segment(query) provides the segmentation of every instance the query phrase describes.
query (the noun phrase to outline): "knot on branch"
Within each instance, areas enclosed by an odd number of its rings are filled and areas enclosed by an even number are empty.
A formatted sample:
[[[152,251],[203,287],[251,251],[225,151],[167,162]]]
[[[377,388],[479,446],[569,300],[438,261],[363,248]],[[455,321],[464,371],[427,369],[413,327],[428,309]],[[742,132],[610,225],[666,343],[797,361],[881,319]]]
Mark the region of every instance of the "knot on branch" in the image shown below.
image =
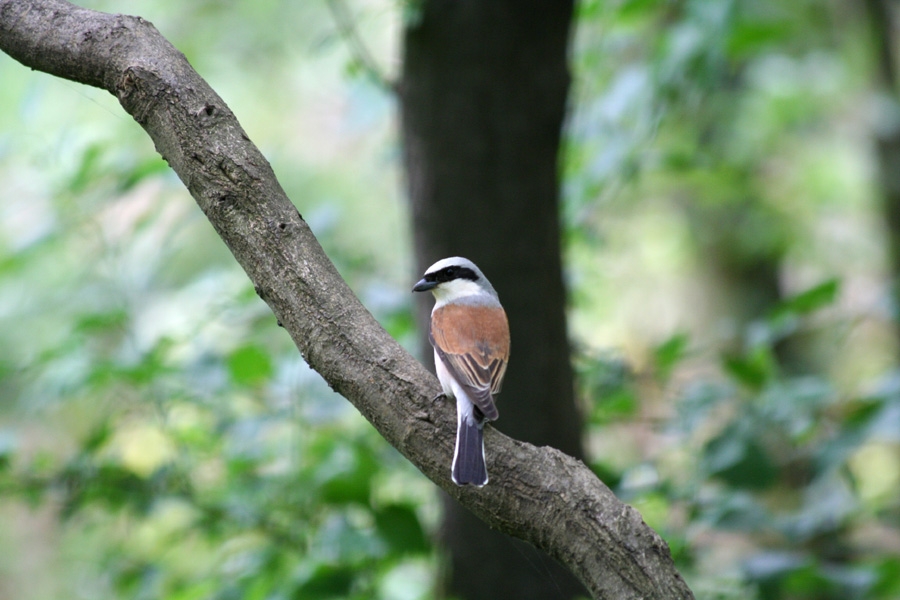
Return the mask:
[[[125,69],[115,86],[115,94],[121,104],[133,117],[140,125],[146,125],[149,117],[156,105],[166,93],[167,87],[157,75],[148,70],[138,66],[133,66]]]

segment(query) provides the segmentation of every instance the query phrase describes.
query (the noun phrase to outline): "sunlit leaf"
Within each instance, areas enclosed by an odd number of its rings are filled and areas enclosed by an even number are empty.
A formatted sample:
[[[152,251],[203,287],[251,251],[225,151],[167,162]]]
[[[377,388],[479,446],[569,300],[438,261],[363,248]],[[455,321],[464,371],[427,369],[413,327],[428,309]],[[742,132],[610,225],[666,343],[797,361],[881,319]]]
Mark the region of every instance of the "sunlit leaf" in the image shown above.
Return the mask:
[[[732,32],[728,40],[727,49],[729,56],[733,59],[741,59],[760,51],[764,47],[775,44],[785,39],[791,32],[791,27],[787,22],[774,20],[767,22],[754,22],[740,23]]]
[[[772,312],[772,319],[782,318],[791,315],[805,315],[809,314],[834,303],[840,291],[840,281],[835,278],[826,281],[807,290],[782,301]]]
[[[255,385],[263,382],[270,378],[274,370],[269,353],[259,346],[248,345],[237,349],[228,356],[227,364],[232,380],[239,385]]]
[[[878,560],[875,568],[877,576],[876,582],[873,584],[872,595],[873,598],[884,598],[884,599],[900,597],[900,557],[894,556],[888,556]]]
[[[653,14],[661,7],[665,7],[667,0],[625,0],[622,2],[618,3],[618,16],[622,18],[632,18],[641,17]],[[604,3],[600,2],[601,6]]]
[[[77,318],[74,325],[74,331],[87,334],[94,334],[103,332],[113,329],[120,329],[124,327],[129,318],[129,314],[123,310],[112,310],[114,311],[89,313]]]
[[[195,582],[186,585],[168,594],[166,600],[202,600],[213,597],[213,593],[217,586],[217,582],[211,579],[208,579],[203,581]],[[250,594],[246,600],[257,600],[262,597],[254,597]]]

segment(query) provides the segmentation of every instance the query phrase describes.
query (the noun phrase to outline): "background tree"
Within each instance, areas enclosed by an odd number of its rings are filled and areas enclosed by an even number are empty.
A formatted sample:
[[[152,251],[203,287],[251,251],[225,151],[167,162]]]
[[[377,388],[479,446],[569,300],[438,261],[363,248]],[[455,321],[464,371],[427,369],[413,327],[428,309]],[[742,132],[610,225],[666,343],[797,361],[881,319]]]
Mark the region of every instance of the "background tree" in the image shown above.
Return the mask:
[[[900,225],[900,180],[897,175],[900,162],[900,129],[895,121],[899,95],[896,53],[897,49],[897,22],[896,8],[892,3],[879,0],[867,0],[864,4],[872,34],[872,50],[874,61],[875,91],[880,97],[879,109],[875,116],[874,133],[877,161],[879,190],[887,233],[889,266],[892,290],[893,310],[896,314],[900,293]]]
[[[559,151],[570,80],[567,61],[573,2],[536,3],[501,2],[464,4],[438,1],[422,3],[420,14],[404,32],[402,77],[399,85],[404,154],[417,268],[421,272],[441,257],[461,255],[471,258],[486,272],[499,293],[510,320],[515,347],[501,401],[502,421],[495,426],[515,438],[556,448],[581,459],[581,423],[575,403],[566,324],[559,221]],[[584,589],[554,562],[492,530],[449,497],[444,502],[442,537],[451,552],[449,592],[466,599],[571,597]],[[424,297],[419,305],[419,323],[424,331],[432,301]],[[431,357],[431,346],[423,338],[421,355]]]

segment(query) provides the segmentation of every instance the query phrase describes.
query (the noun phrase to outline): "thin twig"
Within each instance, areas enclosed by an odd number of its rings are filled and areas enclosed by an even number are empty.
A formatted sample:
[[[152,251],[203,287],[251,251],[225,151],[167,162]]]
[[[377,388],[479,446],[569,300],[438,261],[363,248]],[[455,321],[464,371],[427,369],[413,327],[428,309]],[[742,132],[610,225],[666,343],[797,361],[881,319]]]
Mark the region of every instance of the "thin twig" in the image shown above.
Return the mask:
[[[359,34],[352,16],[344,0],[325,0],[336,24],[338,31],[348,45],[355,59],[371,79],[380,87],[390,91],[396,91],[396,84],[388,78],[380,68]]]

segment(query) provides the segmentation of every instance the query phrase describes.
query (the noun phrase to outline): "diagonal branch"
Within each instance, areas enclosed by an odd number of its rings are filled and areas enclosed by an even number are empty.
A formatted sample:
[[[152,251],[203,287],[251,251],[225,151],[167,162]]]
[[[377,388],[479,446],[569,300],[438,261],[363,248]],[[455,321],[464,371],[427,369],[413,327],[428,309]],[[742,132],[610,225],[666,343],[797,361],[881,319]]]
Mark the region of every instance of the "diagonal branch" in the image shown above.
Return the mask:
[[[674,566],[667,546],[634,509],[621,503],[582,463],[552,448],[538,448],[509,438],[490,428],[486,433],[489,467],[495,476],[486,488],[457,487],[448,480],[455,424],[452,406],[430,403],[439,388],[437,381],[384,331],[352,294],[275,178],[268,162],[250,141],[227,106],[180,54],[150,23],[138,17],[106,14],[79,8],[63,0],[0,0],[0,49],[31,69],[105,89],[116,96],[125,110],[148,132],[158,150],[184,183],[306,359],[336,391],[352,402],[383,436],[427,476],[490,525],[536,545],[567,565],[598,598],[693,598]]]

